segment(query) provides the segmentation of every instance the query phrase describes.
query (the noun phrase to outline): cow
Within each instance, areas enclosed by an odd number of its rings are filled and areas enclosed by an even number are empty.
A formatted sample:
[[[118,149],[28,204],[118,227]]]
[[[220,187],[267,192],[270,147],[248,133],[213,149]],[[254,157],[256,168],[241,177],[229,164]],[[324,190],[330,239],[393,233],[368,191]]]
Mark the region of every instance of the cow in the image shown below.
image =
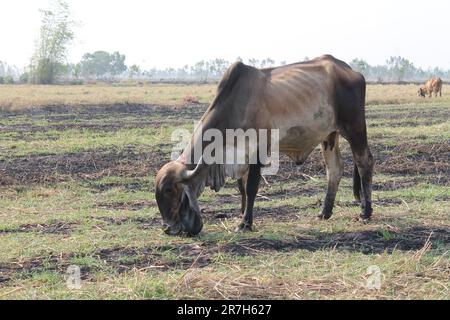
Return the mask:
[[[442,82],[441,78],[437,77],[433,77],[427,81],[423,87],[419,88],[418,93],[419,97],[425,97],[426,94],[429,94],[429,99],[430,97],[431,99],[433,91],[435,93],[435,97],[437,97],[438,92],[441,98],[442,96]]]
[[[259,160],[255,163],[241,164],[208,164],[202,160],[202,155],[195,155],[194,145],[199,142],[204,148],[210,142],[201,140],[202,133],[212,128],[224,133],[226,129],[279,129],[279,151],[291,157],[298,163],[304,162],[319,143],[326,167],[327,187],[323,208],[317,218],[323,220],[331,218],[337,190],[343,173],[343,162],[339,148],[340,135],[349,142],[354,160],[353,177],[353,192],[355,199],[361,203],[360,220],[369,221],[373,212],[371,200],[374,160],[368,145],[365,115],[365,103],[366,83],[364,78],[360,73],[353,71],[349,65],[327,54],[312,60],[273,68],[258,69],[239,62],[234,63],[226,72],[220,82],[214,99],[200,120],[201,126],[196,127],[189,143],[178,159],[165,164],[156,175],[155,188],[155,197],[162,217],[165,234],[195,236],[201,232],[203,225],[198,199],[206,186],[218,191],[224,185],[226,176],[237,179],[242,198],[241,205],[242,221],[237,228],[237,232],[251,231],[253,222],[253,209],[259,186],[263,166],[268,165]]]

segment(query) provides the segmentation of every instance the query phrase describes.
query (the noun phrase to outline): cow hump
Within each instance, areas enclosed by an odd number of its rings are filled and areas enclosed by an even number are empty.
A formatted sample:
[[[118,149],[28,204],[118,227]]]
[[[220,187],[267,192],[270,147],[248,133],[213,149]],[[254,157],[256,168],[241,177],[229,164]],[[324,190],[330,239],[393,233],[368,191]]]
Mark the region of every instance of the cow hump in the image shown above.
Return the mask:
[[[219,95],[223,95],[229,93],[242,75],[246,72],[246,65],[239,61],[234,63],[228,68],[228,69],[223,76],[219,84],[218,89],[218,93]]]

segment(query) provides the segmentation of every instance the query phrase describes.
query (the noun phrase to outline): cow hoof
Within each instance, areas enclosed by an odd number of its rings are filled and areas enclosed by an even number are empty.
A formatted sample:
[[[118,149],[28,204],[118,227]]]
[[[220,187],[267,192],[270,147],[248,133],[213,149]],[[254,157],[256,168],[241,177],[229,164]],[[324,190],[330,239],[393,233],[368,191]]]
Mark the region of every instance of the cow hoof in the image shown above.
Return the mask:
[[[316,218],[316,219],[321,221],[325,220],[329,220],[331,217],[331,215],[319,214]]]
[[[240,233],[246,232],[253,231],[253,227],[250,225],[246,223],[241,223],[235,230],[235,232]]]
[[[362,215],[361,214],[357,220],[361,221],[363,223],[369,223],[371,220],[371,216]]]

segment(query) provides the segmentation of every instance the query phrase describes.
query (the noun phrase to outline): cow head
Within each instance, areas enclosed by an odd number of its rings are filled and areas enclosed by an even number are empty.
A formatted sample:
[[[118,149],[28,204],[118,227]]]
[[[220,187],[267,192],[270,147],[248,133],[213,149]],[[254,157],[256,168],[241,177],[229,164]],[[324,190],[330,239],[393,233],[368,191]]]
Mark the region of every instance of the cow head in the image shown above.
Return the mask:
[[[419,97],[425,97],[425,89],[423,88],[419,88],[418,93]]]
[[[183,235],[193,236],[198,234],[202,230],[203,224],[195,192],[190,184],[199,175],[202,170],[201,160],[194,170],[188,170],[185,164],[177,161],[172,161],[163,166],[158,173],[156,177],[156,183],[155,190],[156,200],[163,220],[164,230],[166,234],[173,235]]]

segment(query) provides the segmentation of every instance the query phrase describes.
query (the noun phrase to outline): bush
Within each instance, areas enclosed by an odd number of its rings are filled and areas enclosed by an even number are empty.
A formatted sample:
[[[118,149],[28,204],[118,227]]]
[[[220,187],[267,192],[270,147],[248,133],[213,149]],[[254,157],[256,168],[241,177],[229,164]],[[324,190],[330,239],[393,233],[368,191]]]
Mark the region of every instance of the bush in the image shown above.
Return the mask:
[[[81,79],[74,79],[70,81],[70,85],[83,85],[84,83],[85,82]]]
[[[19,79],[20,83],[28,83],[29,81],[29,74],[30,73],[26,72],[22,74],[21,74]]]
[[[14,84],[14,80],[12,76],[10,75],[8,75],[4,77],[4,84]]]
[[[53,83],[56,73],[57,68],[56,64],[51,61],[49,60],[51,59],[40,59],[36,67],[33,71],[33,78],[35,83],[40,84],[49,84]]]
[[[188,95],[183,97],[183,104],[199,104],[199,100],[198,97],[190,95]]]
[[[4,84],[4,77],[2,76],[0,76],[0,84]]]

